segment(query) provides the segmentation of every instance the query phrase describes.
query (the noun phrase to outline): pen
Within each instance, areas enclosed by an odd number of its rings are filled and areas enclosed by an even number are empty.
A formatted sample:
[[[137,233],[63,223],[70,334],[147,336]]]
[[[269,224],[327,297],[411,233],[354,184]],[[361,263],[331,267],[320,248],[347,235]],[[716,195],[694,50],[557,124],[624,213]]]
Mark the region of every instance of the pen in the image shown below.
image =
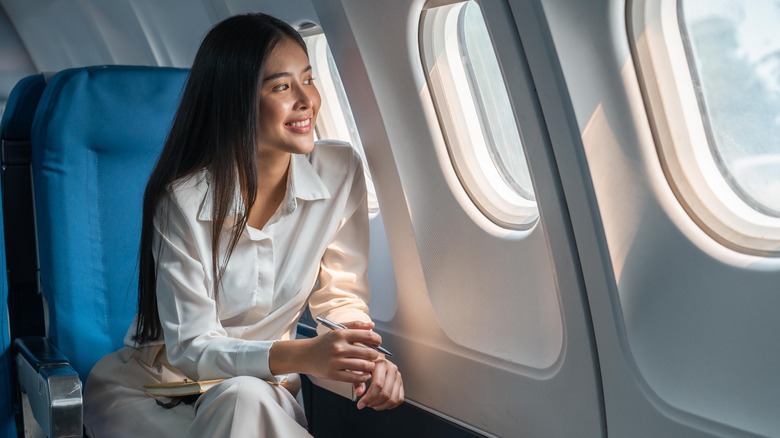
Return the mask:
[[[332,330],[336,330],[349,329],[345,325],[332,321],[326,318],[321,317],[317,316],[316,320],[328,328]],[[365,345],[368,347],[376,350],[384,354],[389,357],[394,356],[388,350],[381,346]]]

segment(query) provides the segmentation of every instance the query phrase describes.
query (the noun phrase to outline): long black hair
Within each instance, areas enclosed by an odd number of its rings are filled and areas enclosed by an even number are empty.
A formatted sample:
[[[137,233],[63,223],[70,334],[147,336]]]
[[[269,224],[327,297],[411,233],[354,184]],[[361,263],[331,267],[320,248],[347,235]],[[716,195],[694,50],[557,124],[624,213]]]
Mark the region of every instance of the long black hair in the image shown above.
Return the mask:
[[[211,177],[209,189],[213,192],[211,241],[212,249],[211,267],[213,274],[215,300],[218,295],[221,278],[228,260],[247,222],[249,212],[254,203],[258,185],[257,137],[259,117],[258,94],[266,61],[274,47],[285,37],[297,42],[306,53],[306,46],[298,32],[285,22],[265,14],[256,13],[230,17],[214,26],[203,40],[193,63],[183,94],[182,99],[160,157],[148,181],[144,195],[140,251],[138,313],[134,339],[138,344],[162,338],[162,329],[157,307],[156,266],[153,255],[154,217],[166,192],[174,182],[207,168]],[[220,235],[234,200],[236,180],[239,185],[244,208],[232,228],[227,253],[220,263]]]

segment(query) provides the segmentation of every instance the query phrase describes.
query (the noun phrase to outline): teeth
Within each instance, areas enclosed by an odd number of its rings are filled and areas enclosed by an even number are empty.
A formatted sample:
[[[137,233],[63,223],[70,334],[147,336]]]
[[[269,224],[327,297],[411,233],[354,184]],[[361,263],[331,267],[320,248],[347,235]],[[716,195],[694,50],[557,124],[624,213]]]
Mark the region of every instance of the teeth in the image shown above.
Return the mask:
[[[309,126],[311,121],[311,119],[307,119],[303,121],[293,122],[292,122],[287,125],[294,127],[302,127]]]

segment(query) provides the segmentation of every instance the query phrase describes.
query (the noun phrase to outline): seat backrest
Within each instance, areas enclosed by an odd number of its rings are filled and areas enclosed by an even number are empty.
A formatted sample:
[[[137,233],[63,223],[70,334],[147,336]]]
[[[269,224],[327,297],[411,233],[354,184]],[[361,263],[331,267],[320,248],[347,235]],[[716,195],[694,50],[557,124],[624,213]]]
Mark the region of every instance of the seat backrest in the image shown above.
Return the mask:
[[[30,177],[30,142],[31,128],[38,103],[45,87],[45,78],[43,74],[35,74],[21,79],[15,86],[10,94],[0,125],[3,195],[2,199],[5,207],[5,234],[8,288],[9,292],[8,304],[10,313],[10,329],[13,337],[44,334],[43,312],[41,299],[38,293],[38,278],[31,182]]]
[[[137,284],[142,198],[145,185],[168,133],[187,75],[187,70],[155,67],[104,66],[63,70],[49,80],[37,110],[32,129],[32,168],[36,214],[41,287],[48,307],[47,336],[71,362],[83,381],[96,361],[106,354],[119,348],[137,307]]]
[[[0,159],[2,163],[2,176],[0,182],[0,259],[0,389],[0,436],[16,436],[12,374],[12,358],[10,352],[12,329],[15,335],[42,334],[42,312],[41,303],[37,296],[37,266],[35,254],[31,193],[29,174],[30,144],[30,132],[36,108],[45,85],[44,74],[35,74],[21,79],[10,93],[0,124]],[[9,279],[16,287],[15,296],[9,296]],[[21,318],[19,314],[22,308],[33,313]],[[10,260],[6,255],[11,252],[15,254]],[[10,249],[6,252],[6,243]],[[8,218],[4,220],[7,212]]]

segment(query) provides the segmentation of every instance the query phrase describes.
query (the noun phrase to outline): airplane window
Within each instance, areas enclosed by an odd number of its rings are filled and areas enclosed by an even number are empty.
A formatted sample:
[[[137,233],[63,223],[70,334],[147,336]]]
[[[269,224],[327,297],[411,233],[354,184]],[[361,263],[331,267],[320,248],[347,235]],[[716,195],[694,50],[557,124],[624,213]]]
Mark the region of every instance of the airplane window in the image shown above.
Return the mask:
[[[379,213],[379,205],[375,189],[366,160],[363,148],[346,94],[326,39],[325,35],[320,33],[305,37],[313,72],[318,89],[321,95],[322,102],[315,129],[316,137],[340,140],[350,142],[359,152],[363,160],[367,185],[369,214],[373,216]]]
[[[666,176],[680,203],[698,226],[717,242],[739,252],[764,256],[780,257],[780,161],[780,143],[776,140],[780,134],[780,35],[774,30],[780,21],[780,3],[774,0],[755,0],[748,2],[733,0],[633,0],[630,5],[632,43],[658,150]]]
[[[780,110],[780,34],[775,29],[780,20],[780,3],[770,0],[739,1],[681,0],[680,24],[684,35],[683,41],[692,71],[702,114],[708,133],[709,146],[721,173],[734,191],[748,204],[760,212],[775,217],[780,217]]]
[[[524,229],[532,226],[538,216],[533,187],[523,148],[521,133],[518,127],[496,54],[493,50],[490,36],[478,4],[474,0],[427,9],[423,17],[422,52],[429,84],[443,128],[451,159],[461,183],[472,200],[483,213],[498,225],[514,229]]]
[[[474,3],[468,3],[462,8],[459,19],[459,38],[465,59],[474,100],[480,115],[479,119],[491,159],[505,182],[519,194],[530,200],[534,199],[533,189],[527,164],[521,147],[522,143],[514,119],[506,89],[503,82],[499,65],[494,53],[483,48],[491,46],[491,41],[478,6]]]

